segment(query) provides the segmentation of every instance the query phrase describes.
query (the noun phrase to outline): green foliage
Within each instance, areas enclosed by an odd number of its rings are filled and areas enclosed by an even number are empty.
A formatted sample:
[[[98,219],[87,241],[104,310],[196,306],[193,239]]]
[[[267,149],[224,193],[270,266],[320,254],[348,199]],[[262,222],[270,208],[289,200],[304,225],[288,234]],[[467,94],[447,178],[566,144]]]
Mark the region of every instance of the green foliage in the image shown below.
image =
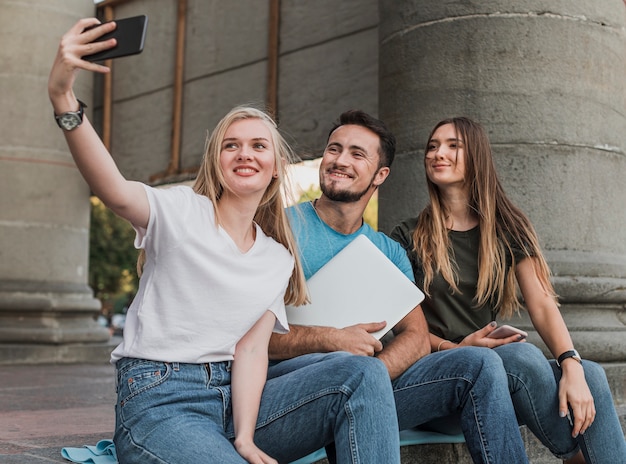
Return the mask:
[[[377,230],[378,220],[378,192],[375,192],[368,204],[364,212],[364,221],[368,224],[375,230]],[[312,186],[309,189],[303,192],[300,196],[298,203],[311,201],[321,196],[321,191],[319,186]]]
[[[308,190],[302,192],[298,201],[298,203],[301,203],[315,200],[321,196],[321,191],[319,187],[320,186],[311,185]]]
[[[378,192],[375,192],[371,198],[364,212],[364,221],[371,226],[374,230],[378,230]]]
[[[96,197],[91,197],[90,245],[89,268],[89,284],[95,292],[95,296],[102,302],[104,313],[120,312],[130,296],[135,294],[137,286],[136,264],[138,253],[133,244],[135,233],[131,225],[117,216]]]
[[[89,268],[89,284],[94,291],[96,297],[103,303],[103,313],[108,314],[120,312],[137,290],[138,280],[136,272],[136,265],[138,253],[133,244],[135,232],[127,222],[117,216],[96,197],[91,197],[90,245]],[[364,214],[364,221],[377,230],[378,216],[378,199],[376,193],[369,202]],[[311,186],[308,190],[302,193],[298,202],[311,201],[320,197],[321,191],[318,186]]]

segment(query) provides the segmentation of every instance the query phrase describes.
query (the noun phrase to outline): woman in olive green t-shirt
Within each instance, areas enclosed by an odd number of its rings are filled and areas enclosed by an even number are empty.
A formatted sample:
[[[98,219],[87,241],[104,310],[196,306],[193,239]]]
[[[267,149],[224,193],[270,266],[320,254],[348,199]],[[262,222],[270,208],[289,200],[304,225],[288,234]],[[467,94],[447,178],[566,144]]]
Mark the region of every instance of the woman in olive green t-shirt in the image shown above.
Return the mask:
[[[467,118],[457,117],[439,122],[431,132],[425,152],[424,163],[430,202],[418,217],[402,222],[390,235],[404,246],[412,263],[416,282],[428,295],[422,306],[430,328],[430,343],[433,352],[464,346],[478,346],[494,349],[501,357],[509,378],[509,388],[519,421],[524,424],[557,456],[569,463],[603,463],[626,462],[626,445],[603,368],[596,363],[580,359],[559,310],[556,295],[550,281],[550,272],[532,225],[524,213],[511,203],[498,180],[488,137],[481,125]],[[547,361],[539,349],[524,340],[523,336],[517,334],[497,339],[488,336],[496,329],[495,316],[509,317],[521,307],[517,294],[517,284],[535,328],[557,360]]]

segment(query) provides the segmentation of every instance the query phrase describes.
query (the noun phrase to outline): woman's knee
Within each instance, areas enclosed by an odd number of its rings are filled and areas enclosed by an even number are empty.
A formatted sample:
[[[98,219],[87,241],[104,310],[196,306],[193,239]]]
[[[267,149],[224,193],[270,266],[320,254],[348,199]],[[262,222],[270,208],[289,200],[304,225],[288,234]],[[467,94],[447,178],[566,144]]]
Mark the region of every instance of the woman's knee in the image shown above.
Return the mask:
[[[507,373],[513,373],[519,371],[524,371],[528,369],[544,369],[546,373],[551,372],[548,361],[540,349],[530,343],[525,342],[523,343],[512,343],[495,348],[494,350],[502,360]]]
[[[513,360],[524,360],[528,363],[540,361],[545,363],[547,359],[538,347],[531,343],[527,342],[514,342],[494,348],[494,351],[504,360],[510,359]]]
[[[591,392],[595,396],[600,393],[610,391],[608,384],[608,382],[604,368],[599,364],[595,362],[587,360],[582,360],[583,368],[586,380]]]
[[[552,391],[556,386],[556,381],[554,372],[549,362],[540,349],[529,343],[514,343],[494,349],[502,359],[509,383],[509,388],[512,393],[521,389],[533,391]]]
[[[464,347],[449,351],[455,355],[455,360],[447,360],[458,366],[462,366],[462,370],[473,374],[474,379],[480,377],[484,379],[491,379],[494,383],[500,378],[505,378],[505,373],[502,360],[492,349],[481,347]]]

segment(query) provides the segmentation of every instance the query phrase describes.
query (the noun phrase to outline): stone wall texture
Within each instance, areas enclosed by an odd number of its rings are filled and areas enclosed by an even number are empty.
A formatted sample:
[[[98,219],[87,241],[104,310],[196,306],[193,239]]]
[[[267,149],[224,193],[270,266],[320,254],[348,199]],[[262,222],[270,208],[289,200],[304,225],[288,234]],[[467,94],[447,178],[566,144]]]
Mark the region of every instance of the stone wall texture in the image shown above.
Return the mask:
[[[387,232],[399,220],[418,213],[426,201],[422,157],[426,136],[435,122],[451,115],[466,115],[481,121],[490,135],[504,188],[535,224],[548,257],[567,320],[581,349],[594,359],[605,361],[626,360],[626,212],[626,185],[623,180],[626,169],[626,6],[622,0],[537,0],[470,2],[395,0],[281,0],[277,56],[277,117],[283,132],[303,159],[320,156],[331,124],[344,109],[360,108],[384,119],[398,136],[398,154],[390,177],[379,192],[380,229]],[[0,90],[7,103],[0,131],[0,311],[13,311],[16,299],[53,292],[53,306],[71,294],[73,305],[98,310],[86,287],[88,191],[77,172],[52,118],[46,95],[47,72],[60,36],[80,17],[96,13],[91,0],[0,2],[0,35],[6,45],[0,53],[6,71],[0,74]],[[270,63],[270,1],[247,0],[187,0],[186,5],[179,177],[189,177],[200,162],[207,133],[232,106],[243,104],[266,105]],[[115,60],[112,69],[112,154],[126,177],[154,183],[164,182],[171,155],[176,58],[177,2],[172,0],[115,1],[115,18],[147,13],[149,22],[144,53]],[[102,78],[81,73],[75,93],[89,104],[88,114],[98,127],[102,122]]]

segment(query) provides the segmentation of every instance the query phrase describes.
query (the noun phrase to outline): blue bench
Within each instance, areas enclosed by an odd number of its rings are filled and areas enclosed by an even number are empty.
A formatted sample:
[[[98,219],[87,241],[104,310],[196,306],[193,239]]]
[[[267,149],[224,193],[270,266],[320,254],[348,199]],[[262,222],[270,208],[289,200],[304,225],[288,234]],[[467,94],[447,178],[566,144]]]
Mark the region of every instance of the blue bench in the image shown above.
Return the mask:
[[[465,441],[463,434],[459,432],[451,433],[443,433],[416,428],[404,430],[400,432],[400,446],[404,446],[424,444],[445,443],[464,443]],[[293,462],[290,464],[312,464],[327,457],[323,448]]]

